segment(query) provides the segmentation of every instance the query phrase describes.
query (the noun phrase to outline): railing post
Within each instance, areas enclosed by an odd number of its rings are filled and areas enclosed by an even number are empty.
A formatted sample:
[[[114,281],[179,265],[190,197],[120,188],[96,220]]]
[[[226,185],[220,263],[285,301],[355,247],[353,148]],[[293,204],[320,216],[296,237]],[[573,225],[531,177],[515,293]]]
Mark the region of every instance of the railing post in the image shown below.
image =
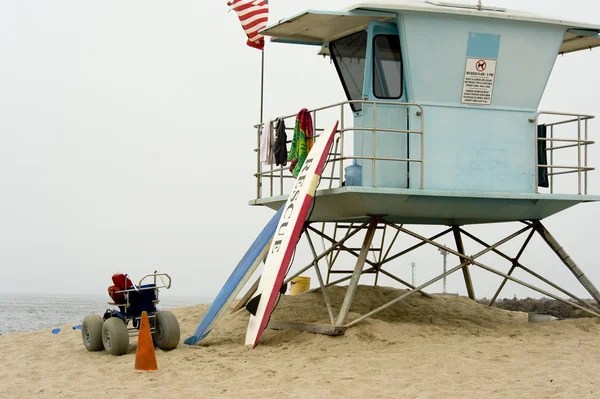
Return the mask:
[[[578,194],[581,195],[582,193],[581,171],[581,116],[578,116],[577,120],[578,128],[578,139],[577,143],[578,157],[578,171],[577,169],[578,177]]]
[[[538,152],[539,144],[538,129],[538,125],[539,113],[538,113],[535,118],[534,123],[534,130],[535,144],[534,148],[535,158],[535,169],[534,173],[535,185],[536,194],[539,194],[539,161]]]
[[[376,187],[376,170],[375,172],[376,166],[376,104],[373,100],[372,104],[373,106],[373,112],[372,110],[373,116],[372,120],[373,125],[372,132],[372,157],[373,155],[372,162],[372,187]]]
[[[261,130],[262,128],[260,124],[257,129],[257,177],[256,175],[257,180],[256,184],[257,194],[256,196],[258,200],[259,199],[261,198],[261,181],[262,177],[261,172],[262,174],[260,159],[260,140]]]
[[[270,188],[269,186],[270,192],[270,196],[273,197],[274,187],[274,174],[273,169],[274,171],[273,164],[270,164],[269,182]],[[273,127],[274,126],[269,126],[269,130],[270,132]],[[270,121],[266,123],[269,123],[270,125]],[[263,129],[263,133],[264,135],[264,131]]]
[[[584,124],[584,136],[586,143],[586,144],[584,148],[584,165],[585,169],[584,174],[584,194],[587,195],[588,193],[588,181],[587,177],[588,173],[587,167],[588,169],[588,149],[589,143],[587,142],[588,140],[588,118],[586,118]]]
[[[424,188],[424,112],[422,108],[423,107],[419,107],[420,112],[421,124],[421,166],[420,187],[422,191]]]
[[[554,178],[554,169],[552,166],[550,169],[549,167],[550,175],[550,193],[553,194],[554,192],[554,182],[553,184]],[[554,165],[553,157],[554,151],[554,140],[551,140],[550,143],[551,147],[550,156],[550,166]],[[550,138],[553,139],[554,137],[553,130],[554,126],[552,125],[550,128]]]
[[[341,118],[340,124],[341,128],[340,133],[340,156],[339,177],[339,187],[342,187],[344,154],[344,137],[345,133],[344,110],[344,104],[340,104],[340,120]]]

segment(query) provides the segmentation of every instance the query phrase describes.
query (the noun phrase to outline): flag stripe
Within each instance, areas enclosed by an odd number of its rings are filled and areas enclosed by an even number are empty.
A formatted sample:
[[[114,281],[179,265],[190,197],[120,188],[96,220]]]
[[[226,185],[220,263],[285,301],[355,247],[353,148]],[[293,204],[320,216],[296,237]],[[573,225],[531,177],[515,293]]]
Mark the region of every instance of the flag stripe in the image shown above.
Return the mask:
[[[233,0],[227,3],[237,14],[248,40],[247,44],[252,47],[263,49],[264,47],[264,36],[259,34],[257,32],[266,27],[268,20],[268,3],[264,0]]]

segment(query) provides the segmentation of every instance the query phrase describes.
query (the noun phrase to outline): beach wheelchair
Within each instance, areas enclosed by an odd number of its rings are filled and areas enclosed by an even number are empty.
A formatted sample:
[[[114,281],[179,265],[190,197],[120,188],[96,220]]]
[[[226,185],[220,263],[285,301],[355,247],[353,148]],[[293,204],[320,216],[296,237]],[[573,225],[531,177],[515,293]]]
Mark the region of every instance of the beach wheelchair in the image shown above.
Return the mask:
[[[159,289],[171,287],[171,279],[169,275],[156,272],[143,277],[137,286],[133,284],[127,275],[121,274],[112,275],[115,285],[109,287],[109,294],[114,301],[107,304],[118,307],[106,311],[102,317],[96,314],[87,315],[82,323],[82,337],[84,345],[88,351],[99,351],[103,349],[110,354],[118,356],[125,354],[128,350],[130,337],[138,335],[141,322],[142,312],[146,311],[154,344],[164,351],[172,350],[178,346],[180,338],[180,328],[177,319],[171,312],[157,309]],[[144,281],[154,279],[151,284]],[[161,284],[156,284],[159,279]]]

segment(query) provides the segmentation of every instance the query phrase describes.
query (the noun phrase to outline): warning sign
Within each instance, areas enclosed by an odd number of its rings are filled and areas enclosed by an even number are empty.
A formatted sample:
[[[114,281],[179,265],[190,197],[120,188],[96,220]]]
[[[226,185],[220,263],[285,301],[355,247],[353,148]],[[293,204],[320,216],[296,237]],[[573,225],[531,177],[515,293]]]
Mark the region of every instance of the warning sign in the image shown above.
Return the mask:
[[[465,104],[486,105],[491,105],[494,84],[495,80],[496,66],[497,61],[492,59],[467,58],[466,63],[461,102]]]

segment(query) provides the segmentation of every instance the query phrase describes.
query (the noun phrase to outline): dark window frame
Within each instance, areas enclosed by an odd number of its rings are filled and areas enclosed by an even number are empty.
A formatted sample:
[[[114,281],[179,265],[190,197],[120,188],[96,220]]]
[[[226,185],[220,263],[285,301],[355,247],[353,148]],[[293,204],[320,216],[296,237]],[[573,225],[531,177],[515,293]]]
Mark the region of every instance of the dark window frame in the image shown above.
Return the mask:
[[[362,96],[362,92],[364,88],[364,75],[367,66],[366,62],[368,58],[368,52],[367,54],[368,44],[368,32],[365,30],[360,30],[362,31],[355,32],[349,35],[335,40],[329,44],[331,57],[332,59],[347,98],[349,101],[358,100],[363,100]],[[336,53],[331,46],[335,44],[336,41],[346,38],[353,35],[357,35],[360,34],[365,34],[365,67],[363,70],[363,87],[359,89],[361,90],[361,94],[360,98],[352,99],[349,91],[347,86],[347,82],[342,72],[337,58]],[[350,103],[350,106],[353,112],[362,112],[362,103]]]
[[[378,99],[391,100],[397,100],[403,97],[404,91],[404,82],[403,75],[404,69],[402,51],[402,46],[400,42],[400,37],[396,34],[378,34],[373,37],[372,44],[372,50],[373,64],[371,65],[372,69],[372,88],[373,96]],[[381,36],[393,36],[398,38],[400,59],[400,92],[399,96],[395,97],[383,97],[377,96],[375,91],[376,83],[376,68],[375,64],[377,60],[375,56],[376,42],[377,38]]]

